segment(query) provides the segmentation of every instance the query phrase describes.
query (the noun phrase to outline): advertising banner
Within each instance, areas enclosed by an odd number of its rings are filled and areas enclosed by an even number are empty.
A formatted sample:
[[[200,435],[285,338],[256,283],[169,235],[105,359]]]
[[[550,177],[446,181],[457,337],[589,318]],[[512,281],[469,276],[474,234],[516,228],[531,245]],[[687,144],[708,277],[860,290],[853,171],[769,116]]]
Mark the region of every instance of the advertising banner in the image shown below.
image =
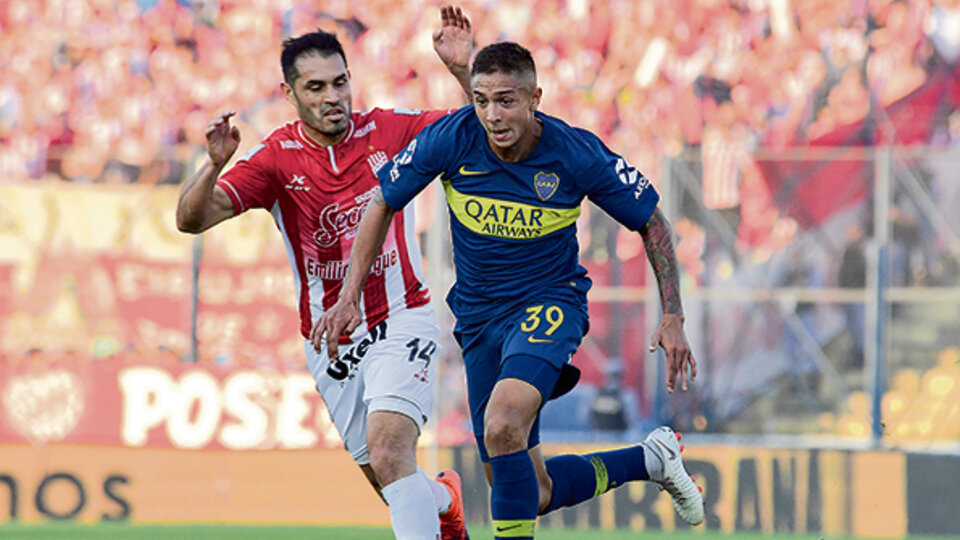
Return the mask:
[[[238,451],[228,450],[184,450],[156,447],[133,448],[129,447],[58,443],[40,446],[0,443],[0,524],[14,518],[22,522],[69,519],[84,522],[104,521],[145,523],[159,522],[279,523],[302,524],[307,523],[389,525],[389,512],[348,454],[341,449]]]
[[[120,446],[134,448],[147,447],[248,450],[336,448],[342,443],[315,387],[314,379],[306,370],[169,363],[141,363],[117,361],[46,362],[28,358],[20,362],[0,364],[0,401],[4,407],[0,419],[0,443],[33,443],[63,442]]]
[[[904,453],[897,451],[860,451],[815,449],[765,448],[741,446],[687,446],[684,456],[685,466],[705,492],[705,529],[724,532],[736,537],[739,532],[795,534],[819,534],[830,537],[900,538],[918,533],[960,537],[960,523],[955,518],[960,492],[960,456]],[[683,530],[691,528],[676,515],[668,496],[651,483],[631,483],[573,508],[567,508],[539,518],[539,526],[588,529]],[[450,462],[463,476],[466,511],[469,523],[489,520],[486,480],[474,448],[453,448]],[[605,446],[544,444],[544,454],[587,453],[610,448]]]

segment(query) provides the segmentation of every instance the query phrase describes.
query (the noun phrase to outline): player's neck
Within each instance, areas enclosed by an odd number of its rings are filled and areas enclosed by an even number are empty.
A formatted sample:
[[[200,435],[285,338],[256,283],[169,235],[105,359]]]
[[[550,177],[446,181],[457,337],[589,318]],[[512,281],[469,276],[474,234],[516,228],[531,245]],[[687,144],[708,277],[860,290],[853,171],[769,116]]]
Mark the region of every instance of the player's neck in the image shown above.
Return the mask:
[[[302,121],[300,123],[304,134],[313,142],[321,146],[333,146],[343,141],[351,130],[346,129],[334,136],[328,135],[307,125],[308,124]]]
[[[506,148],[499,147],[491,143],[488,137],[488,144],[496,156],[505,162],[515,163],[520,161],[531,155],[536,148],[541,137],[543,128],[540,118],[535,118],[533,124],[518,140],[514,145]]]

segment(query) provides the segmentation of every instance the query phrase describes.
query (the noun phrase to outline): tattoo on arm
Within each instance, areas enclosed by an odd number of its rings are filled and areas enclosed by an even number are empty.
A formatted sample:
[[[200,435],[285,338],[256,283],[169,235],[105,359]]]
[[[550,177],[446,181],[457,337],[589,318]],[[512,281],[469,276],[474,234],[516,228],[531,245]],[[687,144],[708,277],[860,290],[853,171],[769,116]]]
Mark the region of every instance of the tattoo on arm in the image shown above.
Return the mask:
[[[647,255],[657,280],[661,298],[662,309],[664,314],[673,314],[683,317],[683,311],[680,298],[679,273],[675,250],[672,241],[669,223],[658,207],[647,223],[640,231]]]

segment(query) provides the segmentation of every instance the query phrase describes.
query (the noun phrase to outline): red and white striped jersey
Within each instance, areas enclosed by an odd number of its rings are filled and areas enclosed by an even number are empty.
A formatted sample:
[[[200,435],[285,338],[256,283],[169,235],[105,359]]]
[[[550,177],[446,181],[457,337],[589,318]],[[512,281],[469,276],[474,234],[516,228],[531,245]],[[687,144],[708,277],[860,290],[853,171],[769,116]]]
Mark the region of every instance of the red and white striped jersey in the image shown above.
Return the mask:
[[[318,145],[304,133],[300,121],[290,122],[275,130],[220,177],[217,183],[232,199],[236,215],[253,208],[263,208],[270,211],[283,237],[294,274],[303,337],[308,337],[314,321],[336,302],[347,270],[352,244],[361,216],[379,184],[375,173],[414,138],[421,129],[450,111],[386,110],[374,109],[366,113],[352,113],[348,136],[340,143],[327,147]],[[413,210],[409,208],[394,216],[381,252],[376,259],[364,289],[361,309],[369,329],[399,310],[429,303],[429,292],[424,283],[420,251],[414,235]]]

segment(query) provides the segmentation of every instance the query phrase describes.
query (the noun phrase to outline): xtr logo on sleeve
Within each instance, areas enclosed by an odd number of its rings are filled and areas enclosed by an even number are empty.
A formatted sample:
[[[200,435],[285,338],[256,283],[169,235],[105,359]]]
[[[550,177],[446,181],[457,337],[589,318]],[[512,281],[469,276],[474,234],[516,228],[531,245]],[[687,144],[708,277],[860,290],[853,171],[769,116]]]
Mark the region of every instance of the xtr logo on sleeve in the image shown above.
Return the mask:
[[[580,213],[579,207],[561,209],[541,207],[515,202],[463,194],[452,187],[451,181],[444,181],[444,188],[448,204],[459,222],[475,233],[487,236],[511,239],[530,239],[539,238],[575,223]]]
[[[623,184],[629,186],[635,186],[634,197],[638,200],[642,193],[649,185],[649,180],[635,168],[627,163],[622,157],[617,160],[615,167],[615,171]]]

